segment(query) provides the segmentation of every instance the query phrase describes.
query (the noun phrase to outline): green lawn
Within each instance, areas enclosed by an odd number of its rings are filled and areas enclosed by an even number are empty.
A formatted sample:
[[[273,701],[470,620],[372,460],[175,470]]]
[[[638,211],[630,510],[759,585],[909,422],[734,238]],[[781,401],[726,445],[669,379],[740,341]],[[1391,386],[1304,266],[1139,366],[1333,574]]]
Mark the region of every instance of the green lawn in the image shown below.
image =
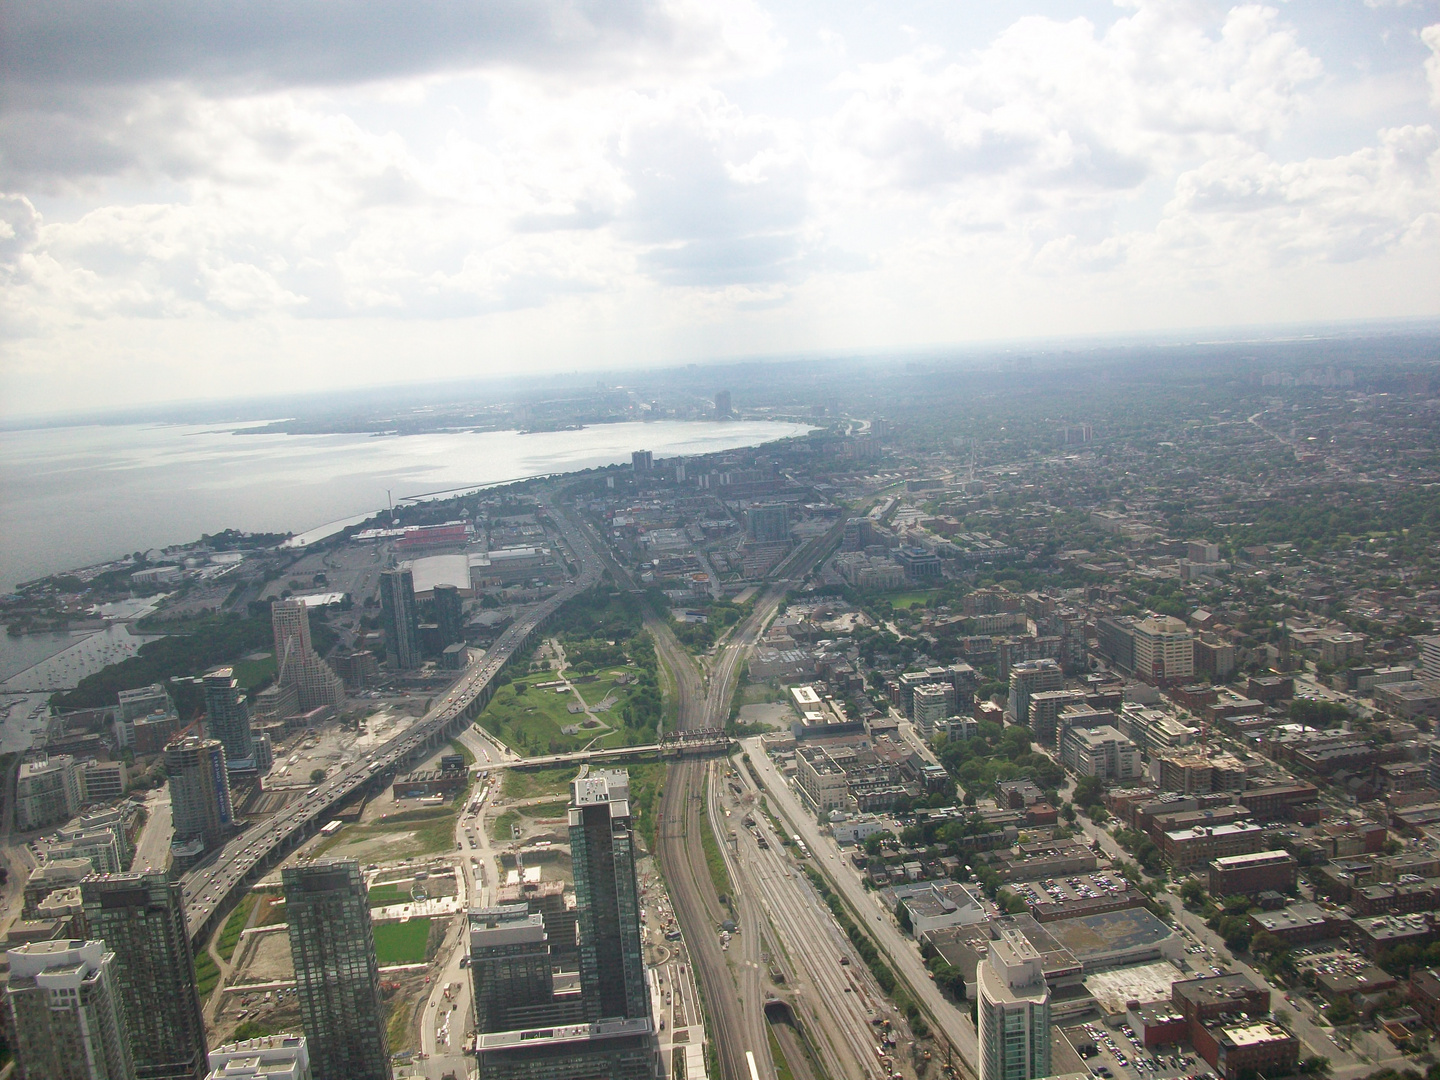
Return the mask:
[[[506,810],[491,822],[491,835],[493,839],[507,841],[512,839],[511,827],[519,822],[521,816],[517,810]]]
[[[467,768],[474,765],[476,761],[474,753],[465,745],[457,740],[450,740],[450,746],[453,752],[461,754],[464,759]]]
[[[532,819],[544,819],[562,817],[567,816],[569,804],[567,799],[519,808],[521,814]]]
[[[371,887],[368,894],[368,906],[373,908],[406,903],[412,900],[411,891],[413,882],[404,883],[389,883]]]
[[[623,705],[633,685],[616,686],[615,675],[622,672],[628,675],[638,675],[638,669],[632,666],[622,668],[612,668],[599,672],[600,677],[596,682],[576,685],[577,689],[587,704],[593,707],[603,701],[607,694],[613,692],[618,700],[612,711],[618,711]]]
[[[228,963],[231,959],[240,937],[259,898],[259,894],[249,892],[235,908],[227,920],[216,943],[216,952]]]
[[[430,927],[430,918],[418,918],[402,922],[380,924],[375,926],[373,932],[378,963],[382,966],[405,964],[415,964],[424,962]]]
[[[562,735],[561,728],[584,721],[584,713],[570,714],[566,706],[575,701],[571,691],[557,694],[554,689],[535,690],[532,683],[552,680],[551,673],[537,673],[499,689],[479,719],[480,724],[493,735],[520,753],[533,756],[579,749],[594,736],[582,734],[573,736]],[[519,686],[527,687],[523,693],[516,693]]]
[[[905,609],[926,604],[930,599],[939,594],[935,591],[904,592],[887,598],[895,609]]]
[[[202,1001],[213,991],[220,977],[220,972],[214,961],[207,950],[202,949],[195,957],[195,970],[198,994]]]
[[[263,660],[245,661],[238,662],[233,665],[235,677],[241,687],[248,691],[264,680],[273,678],[276,674],[277,666],[273,654],[266,656]]]

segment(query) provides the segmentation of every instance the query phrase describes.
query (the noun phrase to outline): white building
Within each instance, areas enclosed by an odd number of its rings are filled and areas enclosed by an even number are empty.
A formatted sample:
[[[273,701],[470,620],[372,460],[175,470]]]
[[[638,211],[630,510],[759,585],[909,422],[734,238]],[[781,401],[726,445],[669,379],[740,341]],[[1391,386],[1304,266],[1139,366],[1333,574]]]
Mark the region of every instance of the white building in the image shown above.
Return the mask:
[[[16,821],[20,830],[30,830],[68,819],[76,813],[82,804],[81,769],[71,756],[61,754],[22,763],[18,772],[16,799]]]
[[[19,1063],[26,1076],[51,1080],[133,1080],[136,1074],[129,1046],[125,1017],[114,972],[115,954],[106,950],[104,941],[54,940],[23,945],[8,952],[10,975],[5,992]]]
[[[1072,727],[1065,732],[1061,747],[1061,761],[1081,776],[1092,776],[1107,780],[1129,780],[1141,775],[1138,747],[1111,725],[1093,728]]]
[[[1164,616],[1140,621],[1134,625],[1134,660],[1136,673],[1151,682],[1190,680],[1194,675],[1194,647],[1192,634],[1184,622],[1178,618]]]
[[[1018,930],[1000,930],[1000,939],[990,943],[988,956],[979,963],[977,973],[979,1056],[979,1080],[1031,1080],[1051,1075],[1050,993],[1044,978],[1042,956]]]
[[[208,1062],[210,1070],[205,1080],[312,1080],[306,1040],[303,1035],[289,1034],[278,1034],[227,1044],[209,1052]]]

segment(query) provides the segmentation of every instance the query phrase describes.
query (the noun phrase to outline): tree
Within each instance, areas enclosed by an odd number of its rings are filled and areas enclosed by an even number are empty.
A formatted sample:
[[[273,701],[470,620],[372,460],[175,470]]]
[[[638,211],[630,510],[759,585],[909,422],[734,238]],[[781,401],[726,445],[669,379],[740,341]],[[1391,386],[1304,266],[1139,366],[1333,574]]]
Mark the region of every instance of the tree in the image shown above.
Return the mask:
[[[1089,808],[1100,803],[1103,796],[1103,783],[1098,777],[1090,776],[1083,776],[1076,783],[1072,798],[1075,805],[1088,813]]]
[[[1262,930],[1253,935],[1250,942],[1250,950],[1258,956],[1272,956],[1284,950],[1285,944],[1278,936],[1270,932]]]
[[[317,784],[323,781],[326,775],[326,771],[321,768],[317,768],[311,771],[309,778],[312,784]]]

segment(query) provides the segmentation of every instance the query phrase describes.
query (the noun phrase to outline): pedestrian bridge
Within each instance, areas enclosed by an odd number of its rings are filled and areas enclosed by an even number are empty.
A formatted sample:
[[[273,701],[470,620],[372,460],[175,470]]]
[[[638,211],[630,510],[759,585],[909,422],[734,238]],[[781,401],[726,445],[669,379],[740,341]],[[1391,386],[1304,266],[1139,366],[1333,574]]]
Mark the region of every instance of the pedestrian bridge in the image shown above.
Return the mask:
[[[665,759],[726,753],[733,741],[719,729],[706,729],[701,731],[677,732],[664,736],[659,743],[589,750],[521,759],[512,759],[496,765],[518,770],[538,769],[571,764],[599,763],[660,757]]]

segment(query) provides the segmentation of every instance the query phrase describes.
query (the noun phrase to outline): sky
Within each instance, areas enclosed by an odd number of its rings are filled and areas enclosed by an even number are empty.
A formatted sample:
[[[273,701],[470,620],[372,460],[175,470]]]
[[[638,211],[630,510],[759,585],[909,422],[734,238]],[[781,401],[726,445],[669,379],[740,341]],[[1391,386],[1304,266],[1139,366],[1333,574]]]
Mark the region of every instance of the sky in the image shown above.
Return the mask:
[[[1306,0],[1251,5],[1193,0],[823,0],[127,0],[0,0],[0,417],[416,381],[640,367],[733,357],[906,349],[1009,339],[1440,315],[1440,0]]]

